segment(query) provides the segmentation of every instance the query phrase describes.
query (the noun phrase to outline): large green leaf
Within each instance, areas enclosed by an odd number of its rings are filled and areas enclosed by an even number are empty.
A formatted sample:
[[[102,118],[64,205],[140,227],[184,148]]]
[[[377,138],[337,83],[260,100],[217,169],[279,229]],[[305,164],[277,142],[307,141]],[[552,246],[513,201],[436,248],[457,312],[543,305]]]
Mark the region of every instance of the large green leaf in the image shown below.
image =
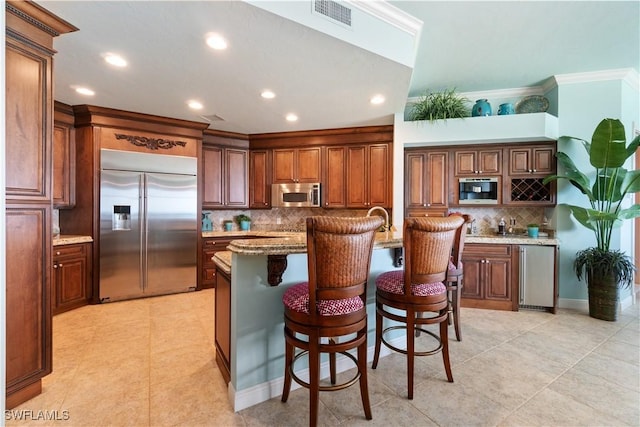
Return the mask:
[[[636,218],[636,217],[640,217],[640,206],[639,204],[635,204],[630,207],[622,210],[618,213],[618,217],[622,220]]]
[[[624,179],[622,187],[624,194],[631,193],[635,193],[640,192],[640,170],[632,170],[634,171],[629,171],[625,174]]]
[[[617,202],[621,200],[623,196],[621,190],[624,178],[626,174],[626,169],[622,168],[606,168],[598,171],[597,179],[595,181],[592,189],[593,195],[593,199],[601,201]]]
[[[604,119],[599,123],[594,132],[591,143],[590,152],[590,163],[597,168],[612,168],[621,167],[630,155],[627,150],[624,127],[620,121],[616,119]]]
[[[551,181],[562,179],[567,179],[584,194],[586,194],[590,199],[594,198],[591,192],[591,183],[588,177],[578,170],[571,158],[563,152],[557,152],[556,157],[565,170],[565,175],[553,175],[545,177],[542,183],[546,184]]]

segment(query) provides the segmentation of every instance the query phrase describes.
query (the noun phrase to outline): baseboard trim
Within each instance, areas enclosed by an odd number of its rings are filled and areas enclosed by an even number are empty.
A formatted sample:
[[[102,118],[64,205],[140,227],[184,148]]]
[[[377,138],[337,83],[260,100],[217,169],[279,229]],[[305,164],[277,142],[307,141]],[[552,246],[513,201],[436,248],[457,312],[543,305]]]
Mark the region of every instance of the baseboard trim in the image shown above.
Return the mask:
[[[284,381],[284,376],[238,391],[236,391],[230,381],[228,385],[228,394],[229,400],[232,404],[235,412],[239,411],[281,395]],[[339,356],[336,360],[336,368],[337,372],[342,372],[354,367],[353,362],[345,356]],[[329,362],[321,363],[321,378],[328,378],[329,374]],[[403,336],[389,341],[393,346],[403,347],[405,344],[405,337]],[[367,350],[367,361],[371,362],[373,358],[375,346],[369,346]],[[304,381],[308,381],[308,369],[304,369],[296,372]],[[380,352],[381,359],[392,353],[392,351],[383,345]],[[292,391],[302,387],[293,380],[291,388]]]
[[[558,307],[560,308],[571,309],[586,312],[588,312],[588,300],[582,299],[578,299],[558,298]],[[633,305],[633,295],[628,295],[619,301],[619,306],[620,312]]]

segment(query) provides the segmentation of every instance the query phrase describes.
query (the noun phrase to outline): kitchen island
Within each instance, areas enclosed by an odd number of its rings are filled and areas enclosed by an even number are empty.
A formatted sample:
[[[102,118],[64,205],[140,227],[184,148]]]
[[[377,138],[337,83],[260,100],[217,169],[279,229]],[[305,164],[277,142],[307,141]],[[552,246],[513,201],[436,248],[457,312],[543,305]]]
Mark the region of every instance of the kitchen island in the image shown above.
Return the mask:
[[[217,267],[228,280],[228,288],[216,287],[216,319],[221,309],[219,303],[222,296],[228,300],[225,311],[230,320],[226,329],[229,335],[221,340],[228,348],[227,362],[229,382],[228,389],[230,401],[236,411],[281,395],[284,370],[284,345],[282,296],[288,287],[307,280],[306,233],[278,233],[272,232],[262,238],[244,239],[240,236],[229,244],[226,251],[215,253],[214,258]],[[375,336],[375,278],[383,272],[403,267],[397,264],[397,249],[402,248],[402,233],[398,232],[377,233],[372,258],[367,299],[369,342],[372,350]],[[525,236],[468,236],[465,241],[470,244],[529,245],[557,246],[560,242],[551,238],[532,239]],[[286,267],[282,273],[280,282],[275,286],[269,280],[269,257],[286,256]],[[344,361],[338,363],[338,369],[350,369],[351,364]],[[217,352],[224,352],[218,346],[218,337],[216,337]],[[397,338],[405,342],[400,334]]]
[[[230,378],[228,389],[230,401],[236,411],[281,395],[284,370],[284,326],[282,296],[288,287],[307,280],[306,233],[285,233],[279,237],[273,232],[267,237],[232,241],[228,247],[229,251],[216,253],[214,257],[219,272],[229,272],[229,290],[216,287],[216,299],[226,297],[229,301],[228,313],[230,319],[228,331],[230,336],[228,341],[229,355],[228,365]],[[385,271],[400,268],[394,266],[394,249],[402,247],[402,234],[398,232],[377,233],[372,257],[367,300],[369,343],[373,349],[375,333],[375,277]],[[276,287],[269,284],[268,261],[269,256],[286,256],[286,269],[282,272],[281,281]],[[352,367],[346,358],[338,363],[338,369],[348,369]],[[222,347],[227,345],[226,337],[215,337]],[[221,309],[216,301],[216,317]],[[304,363],[299,366],[304,369]]]

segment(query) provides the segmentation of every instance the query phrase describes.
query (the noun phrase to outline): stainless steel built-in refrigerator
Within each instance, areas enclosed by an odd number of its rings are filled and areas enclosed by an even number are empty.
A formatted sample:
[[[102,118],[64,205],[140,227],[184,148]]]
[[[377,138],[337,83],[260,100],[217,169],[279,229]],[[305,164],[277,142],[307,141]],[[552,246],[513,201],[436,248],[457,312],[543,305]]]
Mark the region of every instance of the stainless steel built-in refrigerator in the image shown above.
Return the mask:
[[[101,154],[100,220],[100,300],[104,302],[195,290],[196,285],[197,243],[197,158],[128,152],[102,149]]]

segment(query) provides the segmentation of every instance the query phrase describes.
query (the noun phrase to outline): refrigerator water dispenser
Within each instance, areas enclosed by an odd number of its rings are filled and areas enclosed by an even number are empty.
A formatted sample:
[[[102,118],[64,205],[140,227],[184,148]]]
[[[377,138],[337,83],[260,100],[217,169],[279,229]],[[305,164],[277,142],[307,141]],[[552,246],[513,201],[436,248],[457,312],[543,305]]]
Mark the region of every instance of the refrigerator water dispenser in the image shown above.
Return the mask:
[[[126,205],[114,205],[113,207],[112,230],[117,231],[131,231],[131,207]]]

